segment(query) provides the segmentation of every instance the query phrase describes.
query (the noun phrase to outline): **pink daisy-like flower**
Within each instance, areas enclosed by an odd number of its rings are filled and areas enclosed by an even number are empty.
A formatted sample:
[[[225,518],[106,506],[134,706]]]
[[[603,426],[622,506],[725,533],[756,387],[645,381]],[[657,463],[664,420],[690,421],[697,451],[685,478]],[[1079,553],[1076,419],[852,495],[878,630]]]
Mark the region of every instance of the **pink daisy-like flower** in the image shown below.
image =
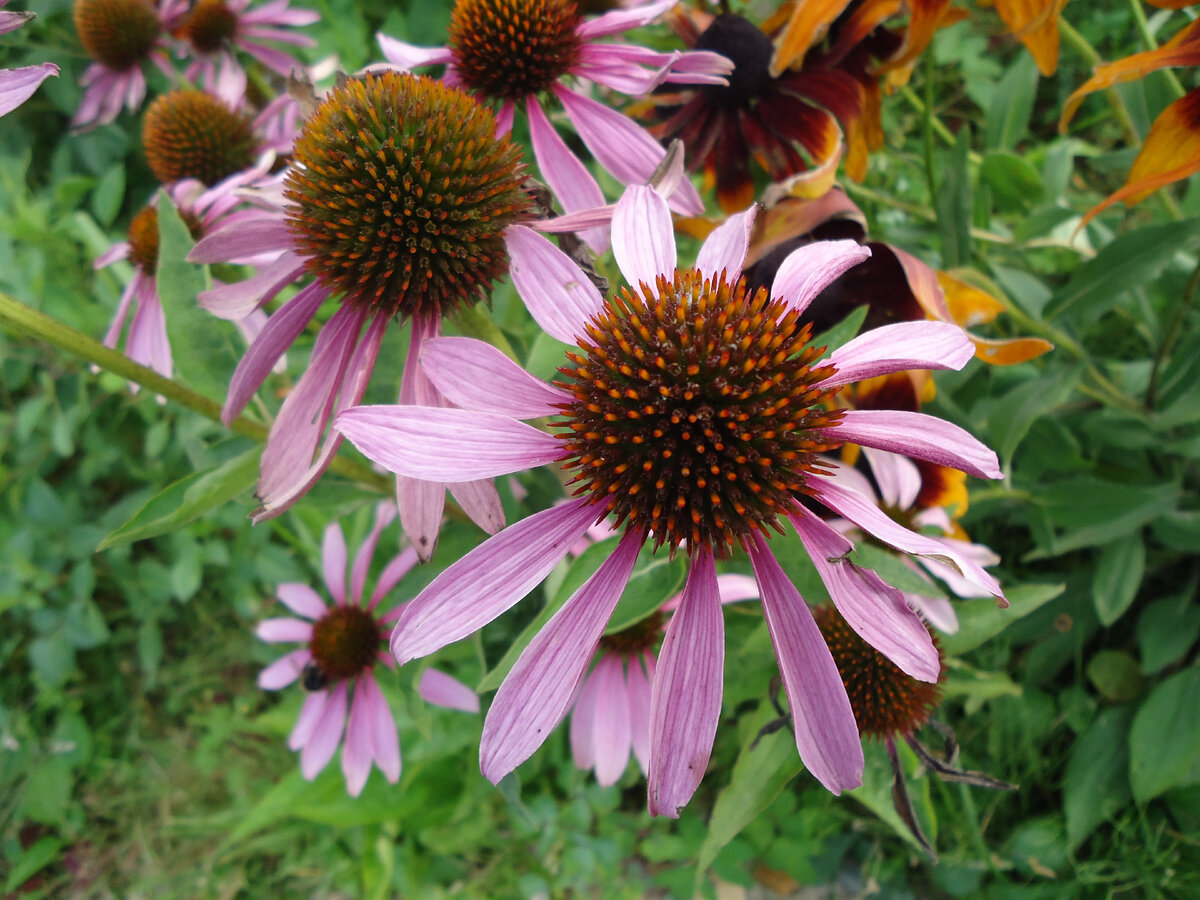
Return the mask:
[[[694,267],[679,268],[667,201],[647,186],[628,187],[615,209],[611,239],[617,264],[630,287],[606,302],[567,256],[527,227],[508,228],[514,282],[535,319],[554,337],[573,345],[554,385],[537,380],[487,344],[457,337],[426,342],[421,362],[439,391],[459,408],[363,407],[340,413],[334,425],[374,462],[405,476],[444,482],[492,477],[550,463],[574,474],[575,499],[507,527],[444,571],[404,611],[392,636],[392,650],[401,662],[420,657],[476,631],[531,592],[596,520],[608,516],[622,536],[612,554],[533,639],[500,687],[485,723],[481,747],[481,771],[496,782],[532,754],[565,713],[644,544],[685,550],[691,562],[682,600],[668,627],[651,690],[649,811],[673,816],[687,802],[704,774],[721,708],[724,630],[714,560],[740,547],[750,556],[791,709],[800,756],[819,781],[835,793],[860,784],[863,757],[849,701],[809,609],[774,557],[766,538],[788,522],[795,528],[837,607],[862,637],[915,679],[936,680],[939,662],[928,631],[897,590],[847,558],[855,546],[804,506],[802,497],[819,502],[900,551],[943,559],[1005,603],[998,582],[962,553],[892,522],[873,502],[829,477],[820,455],[846,442],[892,450],[989,478],[1001,477],[994,453],[958,427],[926,414],[836,409],[832,399],[845,383],[910,368],[961,368],[974,350],[961,328],[943,323],[907,322],[864,333],[822,360],[799,317],[817,294],[870,251],[848,241],[809,244],[784,260],[771,290],[747,294],[741,272],[755,210],[733,216],[704,242]],[[547,416],[556,435],[520,422]]]
[[[682,595],[676,595],[659,610],[629,628],[600,638],[595,666],[584,678],[571,710],[570,741],[573,759],[578,768],[595,772],[598,783],[605,787],[615,784],[627,767],[631,750],[644,774],[649,772],[650,715],[651,687],[657,662],[656,651],[661,640],[667,615],[678,606]],[[736,574],[717,575],[718,593],[723,604],[759,597],[756,581],[748,576]]]
[[[166,7],[157,7],[149,0],[75,0],[74,23],[78,37],[86,52],[96,61],[88,67],[80,81],[86,91],[70,123],[75,129],[87,129],[114,121],[123,108],[133,111],[139,108],[145,98],[147,85],[142,66],[147,60],[151,61],[172,80],[176,77],[168,58],[166,38],[171,22],[166,13],[176,14]]]
[[[327,427],[334,412],[362,401],[387,325],[412,320],[410,353],[400,392],[400,402],[434,406],[444,402],[414,360],[424,342],[440,333],[442,315],[487,296],[492,282],[509,270],[505,226],[533,217],[533,201],[522,188],[525,175],[518,146],[496,133],[494,116],[465,93],[427,78],[391,70],[350,80],[332,90],[309,119],[295,145],[294,164],[286,174],[280,206],[259,210],[252,219],[204,238],[189,257],[194,262],[217,262],[250,252],[279,252],[277,260],[247,281],[203,293],[200,303],[221,317],[240,318],[308,274],[314,278],[273,315],[234,373],[222,415],[226,423],[236,417],[262,384],[268,372],[329,298],[338,298],[339,308],[320,331],[307,369],[283,403],[263,451],[255,522],[279,514],[307,492],[324,472],[342,438]],[[400,477],[396,487],[402,525],[424,559],[432,554],[445,500],[445,487]],[[450,487],[465,512],[490,533],[504,525],[499,496],[489,480],[458,484]]]
[[[45,79],[59,74],[59,66],[47,62],[39,65],[0,70],[0,116],[6,115],[29,99]],[[3,11],[9,0],[0,0],[0,35],[16,30],[35,15],[29,12]]]
[[[923,492],[922,470],[904,455],[868,447],[864,450],[878,489],[874,489],[868,479],[855,468],[830,460],[831,477],[875,502],[892,517],[984,567],[998,564],[1000,559],[989,547],[962,539],[955,534],[961,534],[945,508],[937,505],[921,506],[917,500]],[[914,572],[928,582],[930,574],[943,581],[956,596],[964,598],[989,597],[988,590],[935,557],[917,557],[915,562],[906,557],[905,561]],[[903,595],[907,603],[938,629],[946,633],[955,633],[958,628],[958,620],[952,604],[943,596],[905,591]],[[854,523],[843,518],[829,522],[840,533],[849,534],[858,530]]]
[[[283,77],[303,69],[303,64],[271,43],[280,43],[312,48],[317,42],[309,36],[296,33],[288,29],[314,24],[320,17],[315,10],[289,8],[289,0],[274,0],[256,8],[250,8],[250,0],[197,0],[187,9],[188,0],[164,0],[164,18],[175,23],[171,32],[187,44],[196,57],[184,72],[190,81],[199,81],[205,88],[230,103],[240,102],[246,93],[247,76],[234,51],[240,49]]]
[[[122,295],[112,322],[103,340],[106,347],[117,347],[131,309],[135,310],[125,338],[125,352],[129,358],[167,377],[172,377],[173,365],[165,318],[158,291],[156,273],[159,251],[158,209],[152,201],[133,217],[127,233],[127,240],[117,243],[94,262],[95,269],[103,268],[126,258],[134,265],[134,274]],[[207,234],[220,223],[233,228],[253,214],[236,208],[243,202],[235,191],[264,177],[274,160],[273,154],[266,154],[253,169],[233,175],[208,189],[196,179],[185,179],[170,186],[167,191],[194,239]],[[265,323],[266,317],[261,311],[251,310],[247,315],[235,321],[248,342],[254,340]],[[246,263],[264,262],[258,258],[243,258]],[[130,387],[136,392],[137,384]]]
[[[446,64],[445,80],[468,90],[485,102],[498,106],[499,129],[508,132],[518,107],[525,106],[533,151],[543,178],[568,213],[601,206],[606,202],[598,183],[549,121],[541,97],[554,96],[562,105],[577,134],[603,168],[623,184],[646,184],[664,158],[664,147],[627,116],[565,84],[568,76],[630,95],[642,95],[665,82],[723,84],[733,65],[721,55],[703,51],[662,53],[634,45],[602,43],[598,40],[652,22],[679,1],[663,0],[611,11],[586,20],[570,0],[458,0],[453,11],[447,47],[428,48],[410,45],[382,34],[378,36],[382,51],[390,64],[403,69]],[[672,209],[687,215],[701,215],[704,207],[694,187],[684,178],[671,198]],[[607,234],[598,229],[583,234],[597,252],[607,247]]]
[[[335,603],[330,607],[312,587],[301,583],[281,584],[277,591],[278,598],[301,618],[272,618],[258,624],[257,637],[271,643],[301,642],[306,645],[279,658],[260,673],[257,684],[265,690],[279,690],[297,681],[309,692],[287,744],[300,754],[301,773],[310,781],[329,763],[346,733],[341,763],[350,795],[360,795],[374,762],[390,783],[397,783],[401,770],[401,756],[395,719],[374,675],[377,661],[391,668],[396,664],[381,647],[386,628],[398,617],[402,605],[380,615],[376,608],[418,560],[411,546],[393,558],[384,566],[369,600],[364,604],[364,588],[381,531],[397,517],[392,504],[378,505],[374,526],[354,558],[347,587],[347,548],[341,527],[335,521],[324,532],[322,555],[325,583]],[[479,712],[478,698],[470,688],[445,673],[429,668],[422,675],[418,693],[429,703],[468,712]]]

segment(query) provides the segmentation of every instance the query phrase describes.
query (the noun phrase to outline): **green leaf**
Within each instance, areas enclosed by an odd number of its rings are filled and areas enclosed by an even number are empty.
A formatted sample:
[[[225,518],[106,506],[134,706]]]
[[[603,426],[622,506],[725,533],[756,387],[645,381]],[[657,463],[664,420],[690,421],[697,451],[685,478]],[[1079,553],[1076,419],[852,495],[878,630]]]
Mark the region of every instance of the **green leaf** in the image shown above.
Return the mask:
[[[1133,714],[1131,707],[1124,706],[1103,710],[1091,725],[1076,741],[1070,752],[1063,784],[1063,804],[1070,850],[1076,850],[1098,825],[1109,820],[1129,803],[1132,796],[1128,778],[1129,760],[1128,736]]]
[[[1002,469],[1006,472],[1010,471],[1013,456],[1017,448],[1027,435],[1034,422],[1067,402],[1071,397],[1084,369],[1078,366],[1051,377],[1032,378],[1022,383],[994,402],[987,413],[987,427],[991,446],[996,450]]]
[[[810,342],[812,346],[818,347],[823,346],[827,348],[827,353],[842,346],[857,335],[868,313],[869,307],[866,303],[853,310],[839,322],[820,334],[814,336]]]
[[[1093,575],[1092,591],[1097,613],[1102,624],[1108,626],[1117,621],[1131,605],[1137,594],[1145,569],[1145,546],[1140,534],[1115,541],[1103,547]]]
[[[98,546],[97,551],[159,535],[175,529],[211,511],[251,489],[257,478],[260,447],[256,446],[217,466],[190,475],[172,484],[153,497],[127,522],[106,536]]]
[[[1005,592],[1011,606],[1003,609],[987,598],[964,600],[956,605],[959,621],[959,630],[953,634],[941,635],[940,640],[946,653],[950,655],[960,655],[992,638],[1010,625],[1062,594],[1065,589],[1065,584],[1025,584]]]
[[[1036,95],[1038,72],[1030,54],[1019,54],[997,85],[987,109],[985,123],[985,141],[988,149],[1013,150],[1027,131]]]
[[[942,263],[944,268],[966,265],[970,258],[970,233],[972,198],[968,161],[972,129],[965,126],[959,133],[942,172],[942,181],[937,195],[934,200],[942,252]]]
[[[1041,180],[1036,170],[1022,158],[1008,152],[989,152],[980,166],[980,180],[990,188],[999,208],[1008,211],[1022,211],[1041,200]]]
[[[177,377],[196,391],[218,402],[223,401],[232,375],[240,356],[240,347],[234,343],[235,326],[216,318],[198,305],[198,294],[209,287],[209,279],[204,268],[185,261],[193,243],[190,233],[164,190],[160,190],[157,203],[160,245],[156,274],[156,284],[164,315]]]
[[[119,213],[125,195],[126,175],[123,161],[115,164],[101,177],[92,194],[90,202],[92,212],[98,222],[107,227],[111,226]]]
[[[698,880],[724,847],[771,805],[788,783],[803,770],[794,738],[787,727],[770,734],[763,735],[742,748],[734,765],[729,783],[718,794],[710,820],[709,830],[699,851],[696,872]],[[756,714],[754,734],[759,735],[761,728],[777,716],[770,702],[763,701]]]
[[[1154,519],[1172,510],[1177,504],[1180,491],[1179,485],[1173,482],[1134,484],[1112,481],[1086,476],[1071,479],[1040,487],[1033,498],[1051,531],[1047,545],[1026,555],[1024,560],[1032,560],[1064,553],[1084,547],[1102,545],[1133,533]]]
[[[1156,687],[1136,713],[1130,735],[1130,781],[1134,796],[1140,802],[1146,802],[1175,787],[1195,783],[1192,777],[1200,763],[1200,686],[1200,667],[1193,666],[1168,678]]]
[[[1087,677],[1105,699],[1119,703],[1133,700],[1142,692],[1144,681],[1138,664],[1131,655],[1123,651],[1110,649],[1099,651],[1089,661],[1086,668]]]
[[[933,582],[922,577],[907,565],[902,555],[864,541],[859,541],[853,554],[853,562],[860,567],[873,570],[888,584],[902,591],[924,597],[945,598],[946,592]]]
[[[1155,674],[1183,659],[1192,646],[1200,636],[1200,606],[1195,603],[1197,580],[1194,574],[1185,589],[1178,597],[1157,600],[1147,606],[1138,621],[1136,633],[1142,671],[1148,675]]]
[[[919,842],[896,809],[893,794],[894,774],[886,753],[881,745],[872,742],[864,746],[865,761],[862,786],[845,793],[864,805],[914,849],[920,849]],[[921,778],[919,782],[907,776],[906,787],[921,826],[930,826],[926,837],[936,846],[936,815],[928,794],[928,778]],[[916,765],[915,755],[904,742],[897,742],[896,749],[906,776],[911,775]]]
[[[1200,217],[1179,222],[1144,226],[1119,236],[1100,250],[1096,256],[1077,267],[1069,282],[1051,298],[1045,309],[1047,321],[1073,309],[1079,309],[1085,318],[1094,319],[1114,306],[1123,292],[1154,281],[1178,253],[1188,250],[1200,237]]]
[[[665,551],[654,555],[645,547],[636,564],[630,579],[605,630],[605,634],[613,634],[630,627],[653,613],[682,588],[685,575],[684,556],[680,555],[672,562]]]
[[[5,882],[5,893],[12,894],[19,887],[57,857],[64,843],[59,838],[48,835],[39,839],[31,846],[22,852],[10,871]]]

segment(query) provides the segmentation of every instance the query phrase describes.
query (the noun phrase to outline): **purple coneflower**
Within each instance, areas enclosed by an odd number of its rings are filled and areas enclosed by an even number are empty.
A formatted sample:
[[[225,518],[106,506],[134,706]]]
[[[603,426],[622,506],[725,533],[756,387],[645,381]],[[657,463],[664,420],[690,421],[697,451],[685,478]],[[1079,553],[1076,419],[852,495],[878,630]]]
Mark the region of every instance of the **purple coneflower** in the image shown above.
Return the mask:
[[[289,0],[274,0],[256,8],[250,8],[250,0],[198,0],[187,10],[187,0],[164,0],[164,18],[175,23],[171,33],[184,41],[197,57],[185,70],[185,77],[193,81],[199,80],[205,88],[230,103],[239,102],[246,93],[247,77],[234,52],[238,48],[256,59],[268,68],[285,77],[304,66],[294,57],[271,44],[280,43],[312,48],[317,42],[312,38],[287,29],[315,24],[320,16],[315,10],[289,8]]]
[[[627,116],[564,84],[569,76],[627,94],[641,95],[664,82],[723,84],[732,65],[723,57],[709,52],[663,53],[634,45],[602,43],[598,40],[651,22],[679,1],[663,0],[611,11],[587,20],[570,0],[458,0],[454,6],[447,47],[428,48],[411,45],[380,34],[380,47],[391,65],[404,69],[428,65],[447,65],[445,81],[465,88],[487,103],[498,105],[499,130],[508,132],[518,107],[525,106],[535,160],[544,179],[567,213],[602,206],[606,201],[595,179],[550,123],[542,103],[551,96],[560,102],[581,140],[603,168],[624,185],[647,183],[665,156],[665,148]],[[684,178],[671,198],[672,208],[687,215],[700,215],[704,208],[694,187]],[[595,250],[606,247],[604,232],[595,230],[584,234]]]
[[[681,597],[676,595],[651,615],[616,633],[603,635],[598,644],[596,664],[584,678],[571,710],[570,741],[573,759],[579,769],[594,770],[599,785],[614,785],[627,768],[631,750],[644,774],[649,772],[650,714],[651,686],[657,663],[657,653],[668,615],[677,607]],[[749,576],[730,573],[716,576],[721,604],[759,597],[756,581]]]
[[[972,356],[972,346],[960,328],[943,323],[903,323],[861,335],[822,360],[799,317],[818,292],[870,252],[850,241],[813,243],[785,259],[771,291],[748,292],[741,276],[754,210],[733,216],[705,240],[694,267],[679,268],[667,201],[647,186],[628,187],[614,212],[612,240],[616,262],[629,285],[607,302],[567,256],[527,227],[508,228],[514,283],[532,314],[552,336],[573,345],[554,385],[537,380],[486,343],[453,337],[427,343],[421,361],[441,393],[460,408],[364,407],[341,413],[335,425],[373,461],[406,476],[443,482],[488,478],[550,463],[573,475],[574,499],[510,526],[449,567],[407,607],[392,636],[392,650],[402,662],[423,656],[484,626],[535,588],[592,523],[607,516],[622,536],[611,555],[532,640],[500,688],[486,720],[481,747],[481,771],[495,782],[530,756],[564,715],[644,544],[686,550],[690,563],[682,600],[668,627],[652,687],[649,790],[650,812],[675,816],[704,776],[720,711],[723,664],[723,624],[714,561],[740,547],[750,556],[793,715],[800,757],[823,785],[836,792],[861,783],[862,753],[847,697],[807,606],[772,554],[767,537],[792,523],[838,608],[866,640],[916,679],[937,680],[937,655],[924,625],[895,589],[847,558],[855,546],[805,507],[802,498],[818,501],[899,551],[945,558],[1003,602],[997,581],[964,555],[893,522],[867,498],[830,478],[819,455],[847,442],[901,452],[992,479],[1001,476],[993,453],[957,426],[920,413],[837,409],[831,400],[844,383],[908,368],[961,368]],[[554,435],[519,422],[548,416]]]
[[[29,99],[43,81],[59,72],[58,66],[52,63],[43,63],[38,65],[8,69],[0,69],[0,116],[6,115]],[[11,32],[25,24],[35,14],[28,12],[7,12],[2,10],[9,0],[0,0],[0,34]]]
[[[342,436],[326,429],[333,412],[361,402],[388,324],[412,320],[410,360],[401,388],[401,402],[435,406],[442,401],[414,361],[422,343],[439,333],[443,314],[478,301],[509,268],[504,228],[532,216],[533,201],[522,189],[524,173],[519,146],[496,134],[495,117],[465,93],[427,78],[390,70],[343,83],[328,94],[303,127],[284,184],[282,204],[202,240],[189,257],[194,262],[220,262],[251,252],[279,252],[278,259],[249,280],[201,294],[201,304],[218,316],[238,319],[307,274],[314,279],[275,312],[234,373],[222,416],[229,423],[249,402],[271,369],[328,298],[338,297],[339,309],[321,328],[307,369],[284,402],[272,426],[262,457],[256,521],[282,513],[319,479],[339,446]],[[425,559],[432,551],[444,502],[444,488],[399,478],[397,490],[402,525]],[[504,524],[500,501],[490,481],[452,485],[456,498],[473,519],[492,532]]]
[[[169,378],[173,372],[172,358],[164,314],[158,291],[156,275],[159,252],[159,229],[157,208],[152,201],[132,218],[126,240],[116,244],[94,262],[95,269],[103,268],[126,258],[134,265],[134,274],[122,295],[116,313],[103,341],[106,346],[116,347],[132,307],[135,311],[125,341],[125,352],[129,358]],[[242,203],[235,191],[265,176],[273,160],[273,155],[267,155],[254,168],[233,175],[210,188],[195,179],[186,179],[170,185],[167,191],[194,239],[203,236],[220,223],[235,226],[250,214],[236,208]],[[265,314],[252,309],[247,316],[236,321],[247,341],[253,341],[265,323]],[[249,263],[262,260],[246,259]]]
[[[329,763],[346,733],[341,763],[350,795],[360,795],[374,763],[391,783],[397,783],[401,770],[401,756],[395,720],[373,672],[378,661],[392,669],[394,662],[382,648],[386,628],[400,615],[401,604],[380,615],[376,608],[418,560],[411,546],[391,559],[384,567],[368,600],[364,605],[364,587],[380,533],[397,515],[391,503],[378,505],[374,526],[355,557],[347,586],[347,548],[341,526],[334,522],[325,529],[322,552],[325,583],[335,603],[330,607],[314,589],[303,583],[280,584],[277,597],[301,618],[267,618],[257,626],[257,637],[271,643],[301,642],[307,645],[278,659],[259,674],[258,685],[265,690],[279,690],[299,680],[308,694],[287,745],[300,753],[301,773],[310,781]],[[423,673],[418,693],[429,703],[470,712],[479,712],[479,701],[472,690],[445,673],[429,668]]]
[[[75,0],[74,23],[78,37],[85,50],[95,61],[87,68],[81,80],[85,93],[71,121],[73,128],[85,129],[113,122],[124,107],[132,112],[139,108],[145,97],[147,85],[141,65],[148,60],[152,61],[172,80],[175,76],[167,55],[166,30],[170,24],[163,7],[157,7],[149,0]]]

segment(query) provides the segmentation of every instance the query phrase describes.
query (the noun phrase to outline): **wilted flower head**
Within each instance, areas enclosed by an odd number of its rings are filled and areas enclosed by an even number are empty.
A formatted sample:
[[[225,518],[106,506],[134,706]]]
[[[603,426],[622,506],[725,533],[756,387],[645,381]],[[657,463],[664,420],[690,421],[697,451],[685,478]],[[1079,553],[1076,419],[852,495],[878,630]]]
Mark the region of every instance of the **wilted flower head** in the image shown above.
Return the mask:
[[[374,526],[347,571],[347,548],[340,524],[332,522],[323,534],[322,559],[326,587],[334,602],[331,607],[313,588],[299,582],[279,585],[278,598],[301,618],[277,618],[261,621],[256,632],[262,640],[273,643],[301,642],[306,645],[278,659],[259,674],[258,684],[266,690],[279,690],[299,680],[308,695],[287,744],[300,753],[301,773],[310,781],[329,763],[345,735],[342,763],[348,792],[356,797],[364,787],[373,763],[392,784],[399,780],[402,758],[393,714],[374,674],[377,662],[394,668],[393,659],[381,648],[386,629],[400,613],[399,604],[380,614],[379,605],[417,561],[412,547],[393,557],[383,568],[369,597],[364,590],[380,533],[396,517],[395,507],[387,503],[377,508]],[[478,712],[478,701],[471,690],[446,674],[429,668],[423,675],[420,693],[429,702],[466,711]]]
[[[973,349],[960,328],[943,323],[903,323],[863,335],[822,359],[822,348],[811,348],[801,316],[813,296],[870,252],[850,242],[817,243],[785,259],[771,291],[749,292],[741,275],[755,210],[733,217],[706,240],[693,267],[678,265],[668,203],[650,187],[634,186],[616,204],[612,248],[628,286],[606,301],[565,254],[527,228],[510,227],[514,282],[534,317],[549,334],[572,345],[555,384],[540,382],[485,343],[452,337],[428,343],[421,359],[433,382],[458,409],[364,407],[343,412],[335,425],[372,460],[402,475],[442,482],[487,478],[549,463],[573,475],[575,499],[510,526],[446,570],[407,607],[392,637],[392,650],[403,661],[427,654],[476,630],[531,592],[593,522],[606,517],[622,535],[612,554],[529,644],[499,690],[485,724],[481,752],[483,774],[496,781],[529,756],[564,714],[644,544],[687,553],[690,567],[681,602],[668,627],[652,687],[649,784],[651,812],[675,816],[702,778],[719,718],[724,654],[721,608],[713,560],[738,550],[749,554],[797,726],[798,752],[817,777],[834,792],[857,785],[863,758],[848,701],[807,607],[773,555],[767,539],[788,524],[795,528],[839,609],[865,639],[916,678],[937,680],[937,655],[924,625],[895,589],[847,559],[854,545],[808,510],[802,500],[816,500],[902,552],[944,557],[1003,602],[999,584],[973,561],[891,521],[870,500],[831,479],[820,455],[849,441],[940,462],[982,477],[1000,477],[994,454],[957,426],[920,413],[840,409],[832,400],[843,384],[907,368],[961,368]],[[549,435],[517,420],[554,416]]]

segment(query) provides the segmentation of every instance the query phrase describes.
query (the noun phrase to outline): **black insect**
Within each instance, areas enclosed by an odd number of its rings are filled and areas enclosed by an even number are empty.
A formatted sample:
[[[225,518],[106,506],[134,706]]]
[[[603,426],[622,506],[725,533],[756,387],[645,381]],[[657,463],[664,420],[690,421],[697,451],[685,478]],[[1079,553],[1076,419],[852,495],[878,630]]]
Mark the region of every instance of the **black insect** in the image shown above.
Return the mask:
[[[329,677],[320,667],[318,663],[314,660],[309,660],[305,665],[302,671],[300,680],[304,689],[309,692],[315,692],[323,689],[329,684]]]

